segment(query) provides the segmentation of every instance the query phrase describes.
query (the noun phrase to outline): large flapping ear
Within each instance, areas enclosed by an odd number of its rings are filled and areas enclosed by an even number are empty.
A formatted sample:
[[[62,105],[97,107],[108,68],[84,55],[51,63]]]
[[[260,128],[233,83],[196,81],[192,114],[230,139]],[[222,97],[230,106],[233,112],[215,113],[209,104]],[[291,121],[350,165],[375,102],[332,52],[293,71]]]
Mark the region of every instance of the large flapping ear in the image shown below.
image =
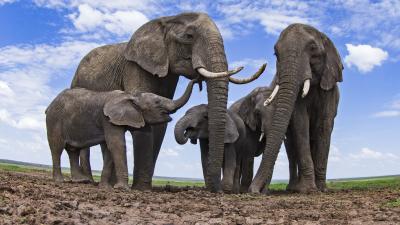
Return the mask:
[[[247,126],[253,131],[255,131],[257,127],[257,121],[255,115],[255,96],[253,92],[251,93],[242,99],[242,104],[240,104],[240,106],[238,110],[238,114],[242,119]]]
[[[321,33],[321,38],[325,49],[326,55],[326,59],[324,67],[322,74],[320,85],[321,88],[325,90],[330,90],[336,83],[337,82],[342,82],[343,79],[342,76],[343,65],[339,54],[333,43],[325,34]]]
[[[134,104],[131,97],[124,97],[118,96],[105,103],[103,110],[104,115],[108,117],[111,123],[118,125],[123,125],[132,127],[136,128],[140,128],[144,126],[145,122],[141,111]]]
[[[228,113],[227,114],[226,119],[225,132],[224,143],[233,143],[239,138],[239,134],[238,129],[234,121]]]
[[[166,30],[165,27],[165,18],[161,18],[150,21],[139,28],[132,36],[130,40],[127,44],[124,54],[126,59],[130,61],[136,62],[140,67],[154,75],[156,75],[159,77],[165,77],[168,73],[169,63],[167,47],[164,40]]]

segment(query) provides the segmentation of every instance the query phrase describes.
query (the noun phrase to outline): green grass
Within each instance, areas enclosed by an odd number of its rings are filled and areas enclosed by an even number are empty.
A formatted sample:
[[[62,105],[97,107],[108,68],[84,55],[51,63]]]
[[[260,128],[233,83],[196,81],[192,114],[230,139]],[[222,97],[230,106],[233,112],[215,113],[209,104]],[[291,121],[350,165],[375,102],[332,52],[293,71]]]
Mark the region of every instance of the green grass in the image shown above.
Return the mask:
[[[368,178],[356,179],[347,179],[328,181],[328,188],[335,190],[357,190],[376,189],[385,188],[400,189],[400,176],[389,176],[385,177]],[[15,172],[50,172],[52,168],[41,167],[37,167],[14,164],[6,163],[0,163],[0,170],[4,171]],[[159,179],[155,178],[157,179],[153,179],[153,185],[158,186],[172,185],[173,186],[195,186],[200,187],[204,186],[204,182],[196,181],[183,181],[175,180]],[[285,190],[287,183],[273,183],[270,185],[270,189],[276,191],[280,191]],[[399,207],[400,203],[400,199],[397,199],[386,204],[391,207]],[[97,173],[93,173],[93,177],[95,181],[99,181],[101,176]],[[68,176],[69,174],[69,169],[64,169],[63,173]],[[132,176],[128,179],[132,182]]]
[[[400,188],[400,177],[398,176],[389,176],[387,177],[376,178],[366,179],[344,180],[342,181],[332,181],[328,182],[328,186],[330,189],[343,190],[341,189],[360,190],[370,189],[391,188]]]
[[[392,200],[386,203],[384,206],[391,208],[400,207],[400,198],[397,199],[393,200]]]

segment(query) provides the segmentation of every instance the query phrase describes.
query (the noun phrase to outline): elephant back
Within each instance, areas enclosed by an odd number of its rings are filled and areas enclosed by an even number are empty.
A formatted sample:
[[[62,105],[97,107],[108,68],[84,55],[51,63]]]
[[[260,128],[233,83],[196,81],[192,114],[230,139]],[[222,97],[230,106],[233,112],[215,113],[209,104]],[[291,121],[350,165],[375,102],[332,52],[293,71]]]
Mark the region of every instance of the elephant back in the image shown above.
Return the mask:
[[[71,88],[79,87],[84,88],[91,90],[97,91],[101,91],[122,90],[122,79],[124,71],[125,66],[128,62],[123,55],[123,51],[126,47],[126,43],[120,43],[118,44],[106,45],[98,47],[89,52],[81,61],[78,66],[71,84]]]

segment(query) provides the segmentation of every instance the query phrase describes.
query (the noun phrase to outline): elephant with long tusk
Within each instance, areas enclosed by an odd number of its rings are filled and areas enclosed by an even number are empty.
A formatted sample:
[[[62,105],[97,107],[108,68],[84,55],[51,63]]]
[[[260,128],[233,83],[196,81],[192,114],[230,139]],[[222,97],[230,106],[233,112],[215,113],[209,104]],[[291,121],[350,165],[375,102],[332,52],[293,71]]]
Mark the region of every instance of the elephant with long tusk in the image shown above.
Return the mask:
[[[339,89],[337,83],[342,81],[342,73],[343,67],[340,56],[333,43],[325,34],[310,26],[302,24],[292,24],[282,31],[275,46],[275,54],[277,58],[277,71],[272,86],[274,90],[264,102],[265,107],[273,103],[275,110],[271,119],[271,131],[267,136],[264,152],[260,166],[250,187],[250,192],[258,193],[269,186],[271,180],[275,162],[281,145],[285,138],[287,147],[295,149],[294,154],[287,157],[296,164],[290,168],[290,173],[295,175],[287,189],[299,192],[307,192],[317,190],[326,191],[326,175],[331,136],[337,111],[339,99]]]
[[[229,72],[222,36],[216,25],[208,15],[203,13],[184,13],[178,15],[158,18],[150,21],[143,25],[134,33],[129,42],[102,46],[93,50],[83,58],[78,67],[71,85],[72,88],[81,87],[97,91],[117,90],[150,92],[171,99],[174,94],[180,74],[189,79],[199,78],[207,83],[209,118],[209,128],[211,136],[209,143],[210,150],[209,165],[209,172],[206,177],[206,186],[210,191],[217,192],[221,190],[220,180],[221,176],[220,171],[222,165],[223,151],[223,141],[226,121],[225,116],[227,104],[229,81],[237,83],[247,83],[256,79],[262,73],[263,69],[249,79],[230,79],[225,75],[231,75],[240,71],[240,67]],[[140,140],[133,143],[135,151],[134,160],[135,168],[133,172],[134,180],[132,187],[136,189],[151,189],[152,178],[155,165],[166,130],[167,123],[150,126],[145,130],[133,133],[133,140]],[[80,160],[84,171],[90,175],[89,151],[83,151]]]

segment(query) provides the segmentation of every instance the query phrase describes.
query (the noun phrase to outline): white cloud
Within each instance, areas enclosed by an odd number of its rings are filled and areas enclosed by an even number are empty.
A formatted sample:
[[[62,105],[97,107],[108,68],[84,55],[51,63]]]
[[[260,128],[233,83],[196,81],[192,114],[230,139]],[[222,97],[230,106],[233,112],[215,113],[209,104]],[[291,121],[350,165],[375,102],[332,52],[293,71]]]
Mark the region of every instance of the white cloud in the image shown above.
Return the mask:
[[[307,3],[295,1],[276,1],[272,0],[263,2],[259,1],[243,1],[236,3],[220,5],[217,9],[219,11],[225,16],[224,23],[232,28],[239,33],[244,33],[242,32],[252,27],[254,22],[261,24],[264,28],[265,32],[269,34],[278,35],[284,28],[293,23],[303,23],[314,24],[317,22],[310,18],[311,13],[306,13],[309,7]]]
[[[135,10],[125,11],[118,10],[113,12],[107,11],[102,11],[98,9],[94,8],[87,4],[83,4],[78,6],[78,12],[73,13],[68,16],[71,20],[77,30],[81,32],[94,32],[98,33],[100,28],[113,34],[120,36],[127,35],[131,34],[143,24],[149,20],[144,14],[140,12]]]
[[[389,104],[389,110],[386,110],[378,112],[374,114],[373,113],[373,117],[400,117],[400,99],[397,99],[393,101]]]
[[[0,6],[8,3],[12,3],[18,0],[0,0]]]
[[[14,93],[6,82],[0,80],[0,96],[4,97],[6,98],[11,97],[15,94]]]
[[[373,47],[369,45],[358,45],[346,44],[347,49],[349,53],[344,59],[345,62],[348,67],[356,66],[359,71],[363,73],[369,72],[370,71],[376,66],[380,66],[384,60],[385,61],[388,57],[388,53],[385,51],[379,48]]]
[[[0,66],[2,69],[0,72],[0,95],[3,99],[0,102],[0,124],[2,123],[15,128],[29,131],[36,130],[45,131],[44,112],[46,107],[56,94],[57,90],[49,85],[51,81],[59,79],[69,71],[72,79],[72,69],[75,69],[80,59],[91,49],[99,45],[96,43],[76,42],[65,42],[58,45],[37,45],[7,46],[0,48]],[[42,138],[47,139],[44,135]]]
[[[392,110],[388,110],[386,111],[382,111],[374,114],[375,117],[396,117],[400,116],[400,111]]]
[[[384,160],[394,160],[399,159],[399,156],[396,155],[392,153],[385,153],[373,150],[369,148],[365,147],[358,152],[353,154],[349,154],[350,158],[358,160],[361,159],[365,159]]]

